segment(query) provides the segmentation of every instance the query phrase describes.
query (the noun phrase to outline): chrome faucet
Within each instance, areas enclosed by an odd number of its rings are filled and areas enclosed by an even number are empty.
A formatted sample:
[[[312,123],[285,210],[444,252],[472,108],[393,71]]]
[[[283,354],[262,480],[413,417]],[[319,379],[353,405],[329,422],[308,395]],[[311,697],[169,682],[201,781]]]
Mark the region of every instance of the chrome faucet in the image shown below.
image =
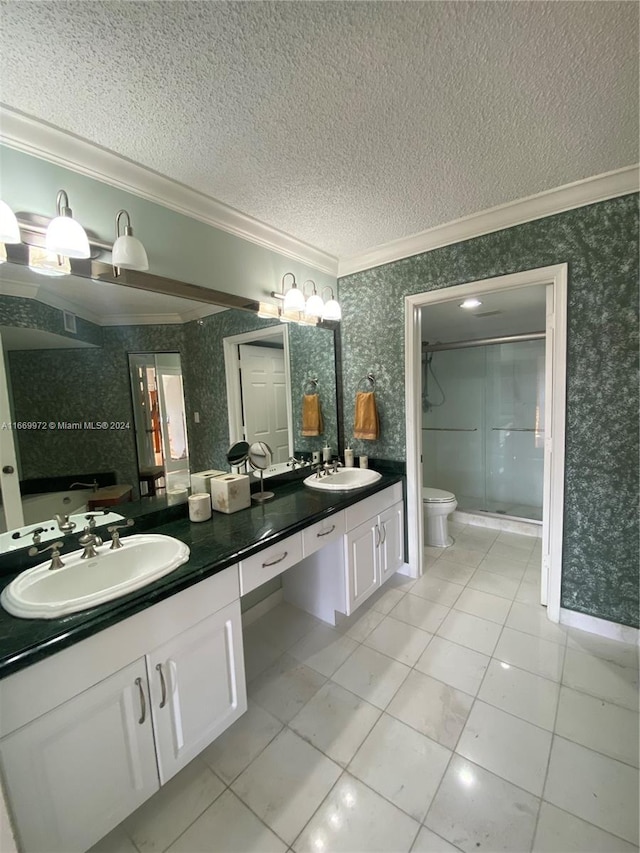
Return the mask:
[[[294,471],[297,466],[304,467],[307,463],[307,461],[303,459],[297,459],[294,455],[288,459],[287,465],[291,467]]]
[[[343,465],[338,458],[335,458],[331,464],[332,466],[332,473],[336,474],[339,467],[344,467]]]
[[[96,526],[96,518],[101,516],[108,515],[110,511],[107,507],[97,511],[87,513],[84,517],[89,522],[89,526],[90,530],[94,530]]]
[[[92,488],[93,492],[97,492],[99,487],[96,479],[94,479],[92,483],[75,482],[70,485],[68,489],[72,489],[75,487],[79,487]]]
[[[133,526],[135,520],[130,518],[125,520],[125,524],[109,526],[107,530],[111,535],[112,543],[109,550],[115,550],[123,547],[120,541],[119,530]]]
[[[17,531],[13,533],[11,538],[15,540],[25,536],[33,535],[33,545],[38,545],[41,541],[41,533],[45,532],[45,528],[37,527],[32,530],[21,533]]]
[[[90,527],[86,526],[83,533],[78,539],[78,544],[85,549],[80,557],[80,559],[86,560],[98,556],[96,549],[99,546],[103,544],[102,540],[99,536],[92,532]]]
[[[64,567],[64,564],[60,558],[60,551],[59,549],[63,547],[63,542],[59,541],[51,544],[40,550],[34,546],[29,549],[28,556],[35,556],[46,552],[47,551],[51,550],[51,563],[48,568],[51,570],[58,569]]]
[[[75,529],[76,525],[75,523],[70,521],[69,515],[61,515],[56,513],[54,517],[58,525],[59,530],[64,534],[72,532]]]

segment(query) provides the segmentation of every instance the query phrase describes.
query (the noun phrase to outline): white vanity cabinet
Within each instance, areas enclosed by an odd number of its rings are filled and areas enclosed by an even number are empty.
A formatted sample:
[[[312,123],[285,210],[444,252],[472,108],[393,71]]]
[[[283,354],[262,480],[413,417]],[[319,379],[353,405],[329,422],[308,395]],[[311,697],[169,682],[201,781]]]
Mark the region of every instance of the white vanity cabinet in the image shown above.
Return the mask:
[[[336,612],[349,616],[404,564],[404,509],[401,484],[395,484],[325,519],[318,530],[308,527],[310,545],[303,560],[283,575],[284,599],[332,624],[336,624]]]
[[[160,781],[162,785],[197,755],[227,728],[246,708],[240,614],[238,603],[233,603],[180,634],[147,656],[151,697],[151,710],[154,726]]]
[[[21,850],[66,853],[86,850],[140,805],[246,710],[246,696],[237,567],[233,567],[0,682],[0,763],[6,794],[16,825]]]
[[[140,659],[1,740],[0,749],[5,787],[23,851],[48,851],[62,853],[85,850],[108,832],[153,794],[159,787],[153,731],[149,705],[145,660]]]
[[[347,591],[345,612],[348,616],[355,610],[403,565],[403,502],[399,501],[348,532],[345,538],[345,551]]]

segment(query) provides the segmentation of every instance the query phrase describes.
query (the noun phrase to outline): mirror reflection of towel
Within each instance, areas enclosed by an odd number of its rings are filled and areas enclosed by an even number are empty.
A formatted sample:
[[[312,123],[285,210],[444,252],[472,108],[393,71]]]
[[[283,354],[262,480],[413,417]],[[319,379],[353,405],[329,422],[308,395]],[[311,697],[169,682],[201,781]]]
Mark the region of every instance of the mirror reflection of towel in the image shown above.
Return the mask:
[[[369,440],[375,440],[379,438],[380,434],[379,420],[374,392],[356,392],[355,404],[354,438]]]
[[[323,434],[323,421],[319,396],[318,394],[313,394],[309,395],[305,394],[303,397],[302,412],[302,425],[301,436],[317,436]]]

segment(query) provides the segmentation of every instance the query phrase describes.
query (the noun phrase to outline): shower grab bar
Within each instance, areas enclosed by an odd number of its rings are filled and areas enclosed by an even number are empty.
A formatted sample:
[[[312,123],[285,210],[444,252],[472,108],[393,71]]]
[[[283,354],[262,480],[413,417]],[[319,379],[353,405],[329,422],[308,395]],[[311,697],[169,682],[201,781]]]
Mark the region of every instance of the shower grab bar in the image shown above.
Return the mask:
[[[527,432],[534,432],[543,433],[544,431],[543,429],[529,428],[519,428],[508,427],[504,428],[492,428],[492,431]]]
[[[469,428],[427,428],[423,427],[422,429],[425,431],[446,431],[469,432],[473,432],[477,431],[477,428],[467,429]]]

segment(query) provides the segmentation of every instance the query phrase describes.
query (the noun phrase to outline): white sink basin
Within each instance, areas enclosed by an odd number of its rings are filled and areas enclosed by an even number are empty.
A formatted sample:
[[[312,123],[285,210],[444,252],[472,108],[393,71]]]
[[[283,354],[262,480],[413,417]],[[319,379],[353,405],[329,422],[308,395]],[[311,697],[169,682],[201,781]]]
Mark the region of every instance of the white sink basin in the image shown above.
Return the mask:
[[[64,568],[49,570],[50,560],[22,573],[4,589],[0,597],[0,604],[12,615],[23,618],[52,619],[90,608],[130,593],[166,575],[187,561],[190,553],[188,546],[174,538],[158,534],[142,534],[121,538],[122,548],[111,551],[108,544],[100,546],[97,557],[81,560],[82,549],[62,556]]]
[[[375,471],[369,469],[349,468],[343,468],[334,473],[329,473],[319,478],[314,474],[306,478],[303,483],[310,488],[325,491],[348,491],[371,485],[376,482],[381,478],[381,474]]]

